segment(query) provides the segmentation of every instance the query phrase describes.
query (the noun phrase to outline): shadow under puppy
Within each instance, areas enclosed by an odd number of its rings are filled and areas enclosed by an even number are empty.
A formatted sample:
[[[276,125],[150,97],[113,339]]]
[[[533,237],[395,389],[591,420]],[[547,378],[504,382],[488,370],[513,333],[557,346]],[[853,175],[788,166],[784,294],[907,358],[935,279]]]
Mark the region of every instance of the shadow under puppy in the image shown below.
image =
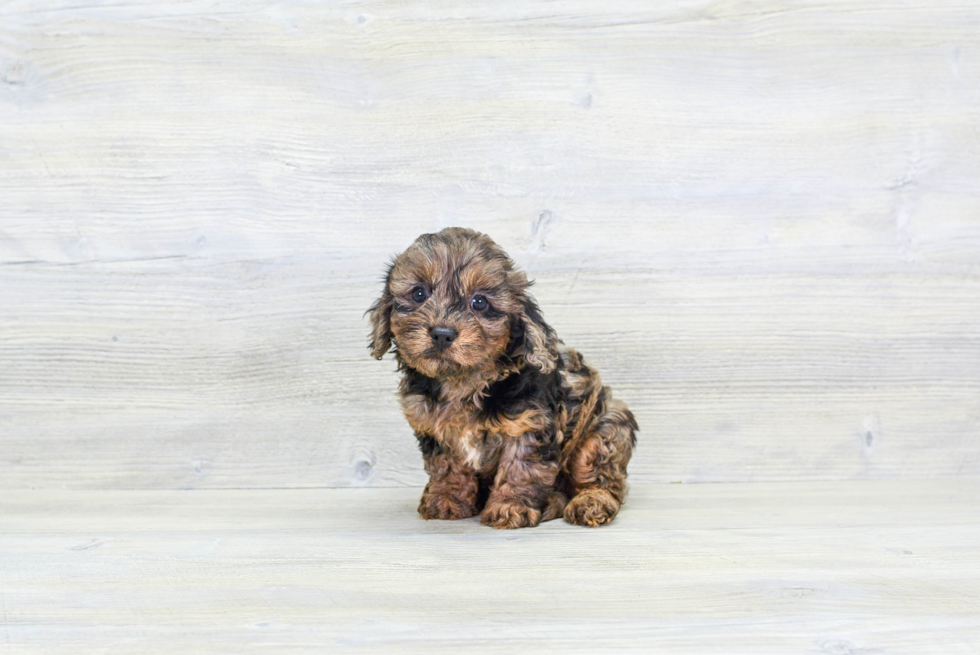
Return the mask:
[[[448,228],[436,234],[423,234],[388,267],[383,294],[370,308],[372,355],[379,360],[393,347],[403,377],[399,389],[403,410],[417,437],[430,478],[417,511],[426,519],[461,519],[481,513],[482,523],[497,528],[520,528],[562,516],[574,525],[597,526],[613,520],[626,496],[627,465],[635,444],[636,420],[623,402],[615,399],[578,352],[562,345],[527,291],[531,283],[500,247],[485,235],[465,228]]]

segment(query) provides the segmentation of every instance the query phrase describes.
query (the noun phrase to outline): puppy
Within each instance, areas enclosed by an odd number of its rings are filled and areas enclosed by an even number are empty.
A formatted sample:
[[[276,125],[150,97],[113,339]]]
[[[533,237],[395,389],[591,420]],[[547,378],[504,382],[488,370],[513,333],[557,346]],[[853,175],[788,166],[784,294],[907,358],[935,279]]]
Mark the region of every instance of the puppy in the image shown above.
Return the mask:
[[[635,444],[636,420],[623,402],[615,399],[578,352],[561,344],[528,291],[531,281],[488,236],[465,228],[448,228],[436,234],[423,234],[388,267],[383,295],[368,309],[372,330],[369,338],[372,355],[379,360],[393,347],[402,377],[399,390],[403,411],[416,436],[430,478],[417,509],[424,519],[462,519],[481,513],[482,523],[495,528],[529,527],[561,516],[575,525],[598,526],[614,519],[626,497],[627,464]]]

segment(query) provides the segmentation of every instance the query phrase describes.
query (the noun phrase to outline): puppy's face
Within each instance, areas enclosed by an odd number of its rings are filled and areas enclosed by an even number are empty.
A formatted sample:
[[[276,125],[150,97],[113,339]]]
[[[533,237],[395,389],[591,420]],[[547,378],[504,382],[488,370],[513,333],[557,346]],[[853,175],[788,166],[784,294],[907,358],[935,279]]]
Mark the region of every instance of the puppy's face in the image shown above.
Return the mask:
[[[444,378],[494,366],[504,356],[525,357],[536,349],[532,339],[543,339],[538,348],[546,350],[550,344],[543,342],[554,335],[541,319],[534,302],[525,294],[528,283],[524,273],[515,269],[509,257],[485,235],[464,228],[448,228],[439,233],[423,235],[393,262],[388,272],[384,294],[370,310],[373,325],[372,352],[379,359],[393,342],[402,363],[430,377]]]

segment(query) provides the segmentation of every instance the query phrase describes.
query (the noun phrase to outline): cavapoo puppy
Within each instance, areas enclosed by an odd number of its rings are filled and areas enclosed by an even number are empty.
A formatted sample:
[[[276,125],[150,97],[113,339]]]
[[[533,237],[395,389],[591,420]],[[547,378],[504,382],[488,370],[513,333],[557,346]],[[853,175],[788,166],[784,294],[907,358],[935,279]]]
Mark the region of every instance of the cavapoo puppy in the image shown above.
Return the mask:
[[[567,522],[594,527],[613,520],[626,496],[627,465],[635,444],[636,420],[623,402],[615,399],[578,352],[561,344],[528,291],[529,280],[488,236],[465,228],[448,228],[436,234],[423,234],[389,266],[382,295],[370,309],[372,355],[379,360],[393,347],[402,377],[399,389],[403,411],[415,434],[430,478],[417,509],[424,519],[459,519],[481,514],[482,523],[496,528],[521,528],[563,516]]]

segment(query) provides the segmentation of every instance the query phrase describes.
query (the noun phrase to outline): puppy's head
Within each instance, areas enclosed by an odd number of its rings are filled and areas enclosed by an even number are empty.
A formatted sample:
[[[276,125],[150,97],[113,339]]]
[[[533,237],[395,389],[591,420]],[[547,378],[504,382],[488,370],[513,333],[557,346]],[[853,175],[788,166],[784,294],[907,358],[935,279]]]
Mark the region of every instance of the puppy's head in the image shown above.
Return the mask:
[[[372,327],[370,346],[374,357],[379,359],[393,346],[403,364],[429,377],[443,378],[491,368],[505,362],[535,366],[547,374],[556,366],[558,341],[553,331],[544,321],[534,300],[526,291],[530,285],[524,272],[517,270],[511,259],[486,235],[464,228],[448,228],[438,233],[421,235],[404,253],[395,258],[388,270],[382,295],[369,310]]]

